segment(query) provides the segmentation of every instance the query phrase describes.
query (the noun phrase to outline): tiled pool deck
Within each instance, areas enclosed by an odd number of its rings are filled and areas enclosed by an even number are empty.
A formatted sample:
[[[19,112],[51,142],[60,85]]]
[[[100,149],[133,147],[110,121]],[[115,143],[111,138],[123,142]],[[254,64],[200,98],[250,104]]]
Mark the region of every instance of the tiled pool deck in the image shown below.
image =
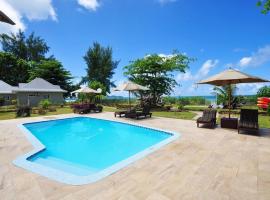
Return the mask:
[[[170,199],[183,200],[187,199],[202,200],[212,199],[217,200],[221,199],[244,200],[270,200],[270,135],[269,130],[261,130],[262,137],[243,135],[238,135],[236,131],[227,130],[218,128],[214,129],[198,129],[194,121],[163,118],[157,118],[135,121],[140,124],[172,131],[180,132],[182,136],[177,140],[165,146],[148,156],[109,176],[93,184],[78,186],[72,186],[59,183],[14,166],[11,162],[18,156],[27,153],[33,148],[17,125],[22,123],[54,118],[61,118],[75,116],[71,114],[46,117],[29,118],[0,121],[0,199],[6,200],[13,199],[40,200],[44,199],[69,200],[77,199],[82,200],[89,199],[112,200],[116,199],[127,200],[166,200]],[[89,117],[127,121],[127,119],[114,118],[112,113],[90,114]]]

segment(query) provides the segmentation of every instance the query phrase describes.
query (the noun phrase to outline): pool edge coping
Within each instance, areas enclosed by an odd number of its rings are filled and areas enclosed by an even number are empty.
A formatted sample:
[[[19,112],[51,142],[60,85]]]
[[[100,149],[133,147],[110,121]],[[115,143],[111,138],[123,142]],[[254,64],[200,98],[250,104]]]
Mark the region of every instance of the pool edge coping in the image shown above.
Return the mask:
[[[51,180],[66,184],[73,185],[83,185],[93,183],[107,177],[112,174],[117,172],[135,162],[147,156],[156,151],[162,147],[174,141],[182,135],[172,131],[147,126],[132,122],[125,122],[108,119],[99,118],[88,116],[74,116],[72,117],[62,118],[41,120],[33,122],[20,123],[17,125],[23,133],[34,149],[25,154],[17,157],[12,163],[17,166],[27,170],[45,177]],[[73,118],[89,118],[106,121],[120,123],[149,129],[165,133],[172,136],[147,148],[105,169],[101,171],[91,175],[83,176],[76,175],[42,165],[26,160],[30,157],[47,148],[23,125],[29,124],[46,122],[51,121],[56,121],[68,119],[72,119]]]

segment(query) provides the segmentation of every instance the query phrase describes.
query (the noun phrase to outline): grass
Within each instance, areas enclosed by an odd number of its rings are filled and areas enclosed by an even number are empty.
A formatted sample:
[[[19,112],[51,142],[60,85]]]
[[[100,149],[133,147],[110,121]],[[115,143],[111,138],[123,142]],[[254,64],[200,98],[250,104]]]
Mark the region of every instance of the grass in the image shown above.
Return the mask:
[[[270,117],[268,116],[261,116],[260,114],[259,119],[259,124],[260,128],[270,128]]]
[[[108,112],[115,112],[117,109],[115,107],[103,106],[103,111]]]
[[[172,118],[179,119],[192,120],[196,115],[195,113],[187,111],[181,112],[175,112],[157,111],[153,111],[153,116],[159,117]],[[57,108],[57,111],[55,112],[48,112],[44,115],[34,114],[31,115],[31,117],[44,116],[73,113],[72,112],[72,109],[68,106],[61,108]],[[259,115],[259,126],[262,128],[270,128],[270,117],[268,116],[263,115]],[[0,112],[0,120],[16,119],[14,118],[16,118],[15,113],[16,112]],[[113,112],[117,110],[115,107],[104,106],[103,109],[106,112]],[[188,106],[191,108],[192,107],[194,108],[195,107],[195,110],[198,110],[202,108],[202,107]],[[239,115],[232,115],[235,117],[239,117]],[[8,107],[3,109],[7,109],[8,111]],[[228,116],[226,115],[225,115],[223,116]]]
[[[189,120],[193,119],[196,115],[195,113],[186,111],[184,112],[174,112],[158,111],[153,111],[153,116],[160,117],[173,118],[180,119],[184,119]],[[115,112],[117,109],[114,107],[112,107],[104,106],[103,109],[105,112]]]
[[[196,114],[192,112],[186,112],[188,111],[180,112],[169,112],[163,111],[159,112],[155,111],[154,113],[153,111],[153,116],[161,117],[170,118],[180,119],[191,120],[196,116]]]
[[[65,114],[71,113],[73,112],[71,108],[69,107],[64,107],[62,108],[57,108],[56,112],[48,112],[44,115],[35,114],[31,114],[31,117],[44,116],[54,115]],[[15,112],[0,112],[0,120],[15,119],[16,117],[16,116]]]
[[[265,115],[261,115],[260,113],[259,118],[259,127],[262,128],[270,128],[270,116]],[[228,115],[224,114],[222,115],[220,115],[218,119],[218,123],[220,124],[220,118],[223,117],[228,117]],[[241,116],[237,115],[233,114],[235,115],[231,115],[231,117],[239,118]]]

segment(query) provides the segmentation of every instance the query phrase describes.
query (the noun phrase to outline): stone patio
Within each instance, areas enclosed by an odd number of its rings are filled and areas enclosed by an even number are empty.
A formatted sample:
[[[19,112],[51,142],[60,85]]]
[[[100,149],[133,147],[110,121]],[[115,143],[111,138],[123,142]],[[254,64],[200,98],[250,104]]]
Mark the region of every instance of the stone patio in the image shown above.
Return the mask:
[[[111,175],[93,184],[78,186],[72,186],[59,183],[14,166],[12,162],[16,157],[30,151],[32,147],[17,125],[21,123],[49,119],[70,117],[75,115],[71,114],[46,117],[29,118],[0,121],[0,200],[14,199],[39,200],[45,199],[68,200],[76,199],[81,200],[91,199],[110,200],[118,199],[125,200],[166,200],[170,199],[183,200],[187,199],[202,200],[212,199],[217,200],[221,199],[232,200],[270,200],[270,135],[269,130],[261,130],[261,137],[256,136],[239,134],[235,131],[218,128],[214,129],[197,128],[195,121],[163,118],[156,118],[135,121],[136,123],[181,133],[181,138],[165,146],[146,157]],[[114,118],[112,113],[104,113],[87,115],[91,117],[110,119],[121,121],[129,121],[128,119]]]

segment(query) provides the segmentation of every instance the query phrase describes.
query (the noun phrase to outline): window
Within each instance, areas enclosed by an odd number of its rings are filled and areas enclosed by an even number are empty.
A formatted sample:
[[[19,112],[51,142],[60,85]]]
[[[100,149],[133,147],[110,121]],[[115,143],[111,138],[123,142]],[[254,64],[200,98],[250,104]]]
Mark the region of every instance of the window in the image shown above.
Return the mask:
[[[49,99],[50,97],[50,95],[44,95],[43,98],[45,99]]]

